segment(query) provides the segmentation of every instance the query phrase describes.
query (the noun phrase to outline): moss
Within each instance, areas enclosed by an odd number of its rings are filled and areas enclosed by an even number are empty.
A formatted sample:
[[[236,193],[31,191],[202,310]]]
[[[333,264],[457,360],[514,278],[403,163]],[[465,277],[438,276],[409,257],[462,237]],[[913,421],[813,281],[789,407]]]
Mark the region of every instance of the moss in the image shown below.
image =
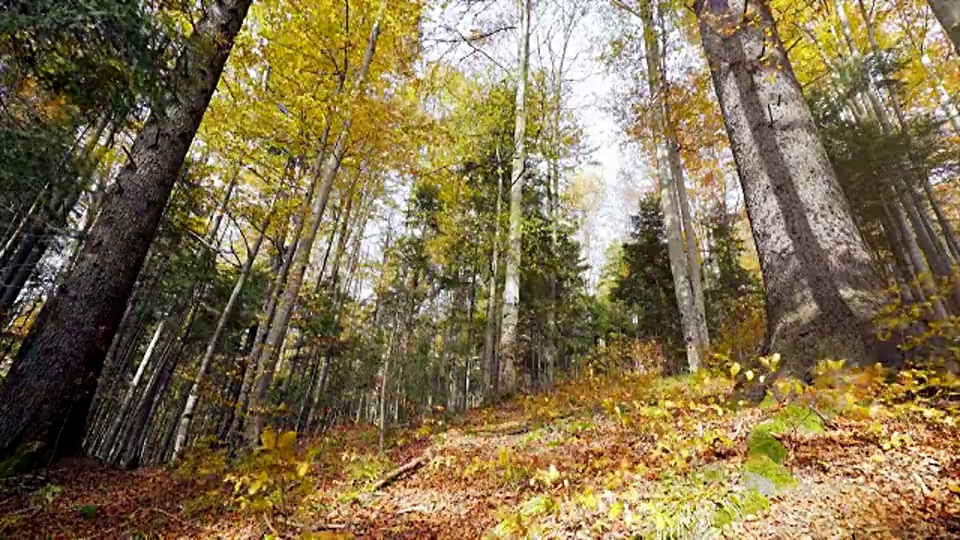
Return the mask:
[[[825,430],[821,417],[810,408],[791,403],[789,404],[774,417],[774,421],[782,426],[779,432],[796,429],[801,432],[815,434],[824,432]]]
[[[797,482],[796,479],[786,467],[764,455],[750,457],[744,465],[745,472],[751,474],[759,476],[768,481],[777,489],[782,489],[795,486]]]
[[[773,435],[775,426],[766,422],[755,427],[748,437],[748,456],[753,457],[766,457],[776,463],[783,463],[787,457],[787,448]]]
[[[45,463],[49,458],[45,451],[45,444],[38,442],[23,443],[11,454],[0,462],[0,478],[5,478],[15,476],[36,469]]]

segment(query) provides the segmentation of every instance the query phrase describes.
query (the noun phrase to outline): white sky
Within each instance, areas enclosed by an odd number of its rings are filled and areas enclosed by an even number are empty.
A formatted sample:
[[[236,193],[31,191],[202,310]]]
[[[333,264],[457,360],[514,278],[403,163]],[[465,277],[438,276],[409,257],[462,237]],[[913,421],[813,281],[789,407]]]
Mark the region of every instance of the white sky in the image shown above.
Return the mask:
[[[566,85],[569,90],[565,107],[574,113],[583,132],[588,153],[581,164],[566,173],[560,189],[579,176],[596,178],[594,194],[597,203],[587,210],[580,238],[585,250],[584,256],[590,267],[588,283],[595,286],[608,245],[626,236],[630,213],[637,207],[637,185],[624,186],[624,183],[650,185],[641,154],[634,149],[625,161],[625,137],[611,110],[615,96],[616,80],[608,74],[598,58],[609,34],[596,10],[591,8],[584,17],[579,17],[568,47]],[[433,12],[425,26],[426,45],[431,48],[431,36],[435,39],[428,57],[441,57],[466,71],[497,79],[513,75],[517,60],[518,32],[514,29],[505,30],[476,46],[449,43],[460,35],[467,36],[473,32],[486,33],[501,28],[518,26],[518,1],[497,0],[457,4]],[[552,33],[554,50],[560,49],[557,21],[560,2],[567,6],[578,0],[535,0],[533,13],[531,47],[531,71],[546,62],[547,48],[544,42]],[[629,170],[628,181],[622,179],[622,170]],[[579,0],[583,5],[596,6],[595,2]]]

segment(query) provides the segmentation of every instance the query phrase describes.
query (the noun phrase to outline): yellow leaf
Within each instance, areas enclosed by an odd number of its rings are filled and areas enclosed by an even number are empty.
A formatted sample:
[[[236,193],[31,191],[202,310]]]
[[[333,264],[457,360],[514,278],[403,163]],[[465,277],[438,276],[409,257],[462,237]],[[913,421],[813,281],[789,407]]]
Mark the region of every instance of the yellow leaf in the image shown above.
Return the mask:
[[[310,463],[306,461],[300,462],[297,466],[296,472],[298,477],[304,477],[309,471],[310,467]]]
[[[745,377],[748,382],[753,380],[754,376],[754,374],[753,370],[747,370],[749,371],[745,372]]]
[[[276,443],[278,449],[284,449],[291,448],[296,441],[297,433],[294,431],[287,431],[280,435]]]
[[[608,519],[612,520],[616,520],[623,512],[624,508],[624,504],[620,501],[616,501],[610,508],[608,515]]]
[[[259,492],[263,485],[263,481],[258,478],[251,483],[248,489],[248,494],[252,496]]]
[[[267,427],[261,435],[261,441],[264,448],[268,450],[272,450],[276,448],[277,444],[277,433],[273,428]]]
[[[960,495],[960,485],[956,481],[948,480],[947,483],[947,489],[952,493]]]
[[[731,365],[730,369],[730,373],[732,377],[736,377],[736,376],[741,370],[741,365],[737,362],[736,362]]]

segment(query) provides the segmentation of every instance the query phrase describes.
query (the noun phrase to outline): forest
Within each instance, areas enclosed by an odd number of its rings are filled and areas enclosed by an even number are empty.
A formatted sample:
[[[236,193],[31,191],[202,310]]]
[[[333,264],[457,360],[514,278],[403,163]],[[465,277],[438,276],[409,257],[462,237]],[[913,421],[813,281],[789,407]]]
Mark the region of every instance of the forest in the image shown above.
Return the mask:
[[[960,538],[960,0],[0,0],[0,538],[557,538]]]

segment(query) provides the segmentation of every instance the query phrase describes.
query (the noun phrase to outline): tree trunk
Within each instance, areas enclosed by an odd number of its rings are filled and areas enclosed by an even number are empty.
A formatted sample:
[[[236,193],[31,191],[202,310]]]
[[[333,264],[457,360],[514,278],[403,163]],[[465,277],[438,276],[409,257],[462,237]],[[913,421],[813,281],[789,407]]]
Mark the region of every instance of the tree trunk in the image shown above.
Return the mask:
[[[244,373],[237,398],[234,404],[232,416],[227,432],[229,441],[231,445],[237,444],[240,434],[241,426],[244,424],[252,388],[257,377],[258,361],[262,354],[263,348],[281,296],[284,291],[299,241],[304,229],[306,214],[309,208],[309,204],[316,187],[316,180],[310,182],[306,197],[295,219],[292,238],[284,253],[266,305],[263,311],[262,321],[258,324],[251,350],[244,362]]]
[[[521,254],[522,246],[522,201],[526,156],[526,122],[525,99],[528,82],[531,0],[521,0],[521,19],[517,87],[515,101],[514,153],[511,168],[510,205],[510,214],[505,266],[505,282],[503,296],[502,322],[499,345],[500,371],[500,382],[499,389],[509,396],[517,390],[517,377],[516,364],[519,345],[518,338]]]
[[[290,318],[297,302],[317,231],[328,201],[331,190],[345,152],[347,140],[352,122],[348,114],[342,126],[331,154],[324,159],[320,155],[311,170],[311,178],[320,178],[320,191],[314,200],[311,210],[311,220],[307,235],[303,236],[298,244],[290,278],[281,297],[262,352],[257,362],[257,378],[251,393],[249,406],[252,421],[248,422],[245,437],[248,444],[256,444],[264,423],[263,409],[279,356],[281,343],[285,335]],[[381,24],[379,20],[374,23],[369,37],[363,63],[360,68],[351,97],[355,97],[362,91],[380,34]]]
[[[898,355],[893,345],[878,342],[872,321],[882,304],[880,280],[832,169],[765,1],[723,0],[699,0],[695,6],[702,37],[742,185],[766,290],[768,334],[767,348],[783,355],[785,368],[798,373],[808,370],[819,357],[846,358],[855,362],[877,359],[893,361]]]
[[[936,17],[954,46],[956,53],[960,55],[960,3],[955,0],[928,0],[930,6]]]
[[[704,345],[705,329],[705,316],[699,315],[689,258],[683,239],[683,224],[679,206],[679,190],[684,188],[676,146],[676,141],[672,139],[668,124],[666,97],[662,76],[663,72],[659,41],[656,34],[650,0],[640,0],[639,15],[643,24],[643,31],[648,83],[651,94],[656,103],[653,108],[653,118],[657,161],[661,193],[661,205],[663,210],[669,257],[677,303],[680,313],[689,371],[696,371],[700,365],[699,355]],[[693,257],[696,265],[696,255],[694,250]]]
[[[180,416],[174,442],[172,460],[176,460],[186,443],[194,410],[199,399],[200,388],[215,354],[221,337],[224,332],[245,285],[266,235],[272,216],[272,207],[271,212],[262,224],[256,240],[253,245],[228,300],[221,313],[192,383],[186,403]]]
[[[488,281],[488,294],[486,314],[487,318],[486,323],[484,346],[485,386],[485,393],[488,402],[495,401],[499,391],[499,373],[497,347],[497,280],[499,257],[500,217],[502,204],[503,170],[499,160],[500,154],[497,148],[498,166],[496,206],[494,220],[494,232],[491,244],[490,273]]]
[[[78,450],[83,437],[86,416],[108,348],[119,323],[183,161],[208,105],[251,0],[223,0],[206,5],[206,15],[195,26],[192,43],[184,48],[172,87],[178,89],[167,108],[154,110],[130,151],[131,160],[119,174],[108,201],[81,252],[76,266],[38,316],[43,324],[31,330],[31,335],[0,390],[0,449],[8,455],[23,443],[38,442],[47,446],[45,451],[63,455]]]

